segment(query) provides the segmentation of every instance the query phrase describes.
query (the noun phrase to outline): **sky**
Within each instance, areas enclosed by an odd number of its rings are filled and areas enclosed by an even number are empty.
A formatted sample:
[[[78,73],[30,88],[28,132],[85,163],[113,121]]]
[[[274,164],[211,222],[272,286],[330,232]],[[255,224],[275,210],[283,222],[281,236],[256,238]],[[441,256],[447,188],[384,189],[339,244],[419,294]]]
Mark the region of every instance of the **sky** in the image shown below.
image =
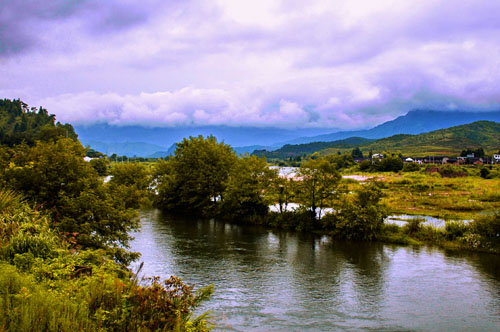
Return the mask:
[[[60,121],[83,125],[99,122],[117,125],[176,126],[227,125],[291,128],[328,128],[355,129],[371,127],[415,109],[482,111],[500,109],[500,1],[466,0],[447,1],[427,0],[361,0],[339,1],[330,0],[286,1],[258,0],[247,1],[229,0],[194,1],[145,0],[0,0],[0,98],[20,98],[32,106],[43,106]]]

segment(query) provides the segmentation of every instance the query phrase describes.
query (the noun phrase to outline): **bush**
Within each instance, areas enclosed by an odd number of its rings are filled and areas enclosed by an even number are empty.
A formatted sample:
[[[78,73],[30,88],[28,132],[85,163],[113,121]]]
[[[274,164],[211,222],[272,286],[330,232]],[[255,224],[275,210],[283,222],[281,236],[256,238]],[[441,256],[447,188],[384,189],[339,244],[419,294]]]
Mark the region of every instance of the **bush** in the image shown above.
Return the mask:
[[[376,184],[372,184],[362,187],[357,193],[353,202],[345,202],[338,213],[331,214],[327,214],[322,221],[325,228],[332,230],[332,235],[338,238],[350,240],[360,240],[364,241],[376,239],[380,232],[387,214],[385,207],[379,204],[383,194]]]
[[[421,168],[421,166],[417,163],[412,162],[410,163],[405,163],[402,170],[404,171],[402,172],[415,172],[420,170]]]
[[[462,238],[469,228],[467,224],[466,224],[462,221],[451,221],[446,223],[445,228],[445,235],[446,239],[450,240],[454,240],[458,238]]]

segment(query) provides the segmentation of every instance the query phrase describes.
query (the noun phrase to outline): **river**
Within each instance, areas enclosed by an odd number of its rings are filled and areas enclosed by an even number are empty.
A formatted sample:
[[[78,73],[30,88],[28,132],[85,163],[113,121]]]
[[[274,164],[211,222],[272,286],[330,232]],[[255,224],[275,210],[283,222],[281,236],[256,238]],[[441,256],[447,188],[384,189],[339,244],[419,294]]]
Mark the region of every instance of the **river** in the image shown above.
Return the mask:
[[[213,284],[216,290],[210,301],[201,310],[211,310],[219,331],[483,331],[500,331],[500,255],[476,253],[451,252],[435,248],[389,245],[378,243],[351,243],[334,241],[326,237],[211,221],[186,220],[164,216],[157,209],[141,212],[142,229],[132,242],[132,249],[141,253],[144,264],[143,273],[147,276],[157,275],[165,278],[175,275],[198,287]]]

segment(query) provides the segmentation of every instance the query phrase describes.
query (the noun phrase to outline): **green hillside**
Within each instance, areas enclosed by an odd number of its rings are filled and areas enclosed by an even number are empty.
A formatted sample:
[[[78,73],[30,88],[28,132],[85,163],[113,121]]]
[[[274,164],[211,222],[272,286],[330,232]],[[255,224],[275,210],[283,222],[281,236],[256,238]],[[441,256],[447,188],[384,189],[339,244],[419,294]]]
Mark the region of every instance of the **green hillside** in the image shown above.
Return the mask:
[[[48,114],[47,110],[41,107],[37,109],[33,107],[29,109],[28,105],[19,100],[0,99],[0,144],[11,146],[24,142],[32,146],[36,140],[48,141],[60,137],[69,137],[76,140],[77,136],[74,131],[73,127],[69,124],[55,123],[55,115]]]
[[[465,149],[476,149],[481,147],[486,151],[498,151],[500,148],[500,123],[487,121],[480,121],[469,124],[458,126],[417,135],[397,135],[375,141],[362,147],[362,151],[400,151],[404,154],[425,155],[431,155],[435,154],[446,155],[456,155]]]
[[[311,143],[294,145],[288,144],[274,151],[260,150],[255,150],[252,154],[259,156],[264,156],[268,159],[289,159],[287,158],[310,154],[321,150],[334,148],[337,149],[350,149],[370,143],[373,140],[357,137],[352,137],[346,139],[329,142],[313,142]]]

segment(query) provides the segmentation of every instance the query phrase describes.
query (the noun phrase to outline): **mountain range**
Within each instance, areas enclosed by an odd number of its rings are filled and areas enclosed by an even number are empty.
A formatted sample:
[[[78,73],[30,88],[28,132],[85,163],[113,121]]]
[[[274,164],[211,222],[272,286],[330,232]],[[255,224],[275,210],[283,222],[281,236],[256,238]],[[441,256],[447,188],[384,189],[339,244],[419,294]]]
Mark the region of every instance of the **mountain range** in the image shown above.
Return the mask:
[[[301,144],[315,142],[330,142],[355,137],[374,139],[378,139],[399,134],[418,134],[474,122],[481,120],[500,122],[500,111],[488,112],[443,111],[435,110],[412,110],[407,114],[369,129],[352,131],[339,131],[338,129],[318,128],[287,129],[277,128],[243,127],[215,126],[193,127],[179,127],[155,128],[136,126],[114,126],[107,124],[99,124],[87,126],[75,126],[75,130],[83,144],[110,155],[114,153],[120,155],[150,157],[161,157],[171,154],[175,149],[175,143],[188,136],[213,135],[219,140],[231,145],[237,153],[250,153],[255,150],[275,150],[287,144]]]
[[[397,134],[389,137],[376,140],[356,137],[328,142],[317,142],[293,145],[288,144],[274,151],[256,150],[253,154],[265,157],[269,160],[283,160],[293,157],[308,155],[317,152],[323,155],[335,154],[339,152],[349,152],[354,148],[359,148],[367,155],[370,151],[374,153],[389,152],[396,153],[400,152],[407,156],[420,157],[427,155],[457,156],[462,151],[468,149],[477,149],[482,148],[487,151],[496,153],[500,148],[500,123],[489,121],[478,121],[472,123],[433,131],[416,135],[404,134]]]

